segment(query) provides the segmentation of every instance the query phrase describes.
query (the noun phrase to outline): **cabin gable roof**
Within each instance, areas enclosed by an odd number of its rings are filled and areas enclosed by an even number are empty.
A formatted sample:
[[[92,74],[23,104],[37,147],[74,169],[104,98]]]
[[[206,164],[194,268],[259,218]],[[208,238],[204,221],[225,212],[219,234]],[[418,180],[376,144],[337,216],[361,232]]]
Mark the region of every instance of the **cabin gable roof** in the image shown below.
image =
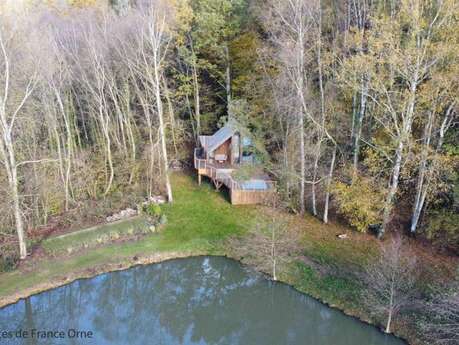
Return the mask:
[[[211,136],[201,136],[199,137],[201,145],[207,152],[211,152],[215,150],[234,135],[236,134],[236,131],[232,125],[228,123]]]

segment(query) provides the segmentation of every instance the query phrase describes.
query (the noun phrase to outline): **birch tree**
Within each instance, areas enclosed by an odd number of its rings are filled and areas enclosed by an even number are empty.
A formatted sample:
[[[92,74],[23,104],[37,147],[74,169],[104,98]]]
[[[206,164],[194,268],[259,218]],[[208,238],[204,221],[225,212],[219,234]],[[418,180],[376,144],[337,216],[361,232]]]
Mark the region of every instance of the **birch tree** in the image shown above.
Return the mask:
[[[306,99],[308,91],[307,61],[308,41],[309,35],[314,25],[310,19],[308,2],[303,0],[292,0],[283,2],[273,2],[269,4],[266,25],[271,32],[271,38],[278,51],[277,59],[283,68],[283,76],[289,81],[290,87],[295,96],[291,101],[292,110],[295,122],[295,132],[297,132],[298,143],[299,177],[299,195],[300,213],[304,215],[305,209],[306,163],[305,134],[305,122],[306,112],[310,111],[307,105]]]
[[[407,249],[400,237],[395,237],[386,241],[388,242],[381,245],[380,256],[366,267],[364,278],[368,288],[363,292],[362,299],[372,313],[377,317],[383,317],[385,320],[385,332],[390,333],[393,320],[401,310],[412,302],[415,292],[414,287],[417,277],[416,256]]]
[[[27,255],[26,240],[26,236],[23,217],[23,213],[21,204],[19,166],[25,162],[18,162],[15,141],[15,137],[19,128],[18,123],[26,104],[29,100],[37,84],[37,72],[35,68],[25,69],[21,63],[28,63],[31,61],[23,61],[19,56],[15,40],[21,32],[14,29],[7,39],[5,25],[0,22],[0,90],[0,157],[8,178],[9,190],[14,214],[15,224],[19,245],[20,258],[25,259]]]
[[[142,33],[144,42],[146,43],[148,50],[141,52],[143,61],[146,68],[151,62],[151,68],[145,69],[147,79],[154,93],[154,97],[159,124],[159,133],[161,145],[162,162],[165,178],[166,189],[169,203],[173,201],[172,191],[169,174],[169,166],[164,114],[162,96],[162,77],[164,65],[164,60],[167,54],[171,37],[170,35],[172,30],[171,23],[167,21],[172,19],[166,19],[170,14],[171,9],[166,2],[158,2],[149,9],[149,13],[146,19],[147,24]]]
[[[411,217],[410,232],[415,234],[420,218],[421,214],[429,194],[436,194],[432,189],[436,187],[432,184],[440,179],[435,177],[439,174],[439,170],[443,170],[440,157],[445,135],[451,127],[457,115],[455,108],[456,104],[454,100],[443,112],[443,114],[437,120],[434,107],[429,112],[427,122],[424,129],[424,136],[422,142],[421,156],[418,168],[418,175],[416,185],[415,196],[412,215]],[[436,143],[433,142],[436,138]],[[435,132],[437,134],[435,139]]]
[[[296,258],[299,252],[299,243],[300,237],[295,228],[289,226],[288,222],[277,214],[275,210],[271,210],[268,218],[263,219],[258,219],[252,230],[249,233],[247,237],[241,238],[232,238],[229,242],[231,249],[244,261],[262,271],[271,274],[274,281],[278,280],[281,269],[286,263],[290,262]]]
[[[366,36],[367,54],[366,64],[362,59],[362,55],[356,55],[344,63],[353,69],[365,66],[366,76],[365,89],[361,87],[362,83],[354,84],[357,90],[366,96],[375,107],[373,115],[379,130],[390,138],[391,152],[384,148],[375,148],[384,151],[391,167],[388,179],[387,195],[383,207],[383,222],[380,236],[382,236],[391,220],[392,212],[399,188],[401,172],[413,134],[413,124],[418,116],[417,105],[419,101],[420,88],[435,72],[447,55],[446,42],[440,39],[455,23],[453,16],[454,9],[458,5],[449,1],[401,0],[399,11],[395,13],[374,15],[372,19],[373,27]],[[354,80],[360,80],[353,75]]]

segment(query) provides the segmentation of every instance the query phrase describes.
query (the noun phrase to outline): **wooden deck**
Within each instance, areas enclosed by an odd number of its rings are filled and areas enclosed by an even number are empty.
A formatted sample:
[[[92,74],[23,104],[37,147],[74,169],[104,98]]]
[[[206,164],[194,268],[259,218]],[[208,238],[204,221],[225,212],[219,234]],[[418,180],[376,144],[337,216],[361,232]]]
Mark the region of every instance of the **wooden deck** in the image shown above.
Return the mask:
[[[229,189],[231,203],[234,205],[258,204],[263,203],[272,196],[275,190],[275,182],[265,178],[261,178],[269,188],[265,190],[255,189],[248,188],[241,183],[233,179],[232,174],[234,171],[238,169],[238,166],[232,166],[228,164],[207,160],[198,156],[198,150],[196,149],[194,153],[194,166],[198,173],[198,180],[200,185],[202,176],[206,176],[210,178],[218,191],[223,186]]]

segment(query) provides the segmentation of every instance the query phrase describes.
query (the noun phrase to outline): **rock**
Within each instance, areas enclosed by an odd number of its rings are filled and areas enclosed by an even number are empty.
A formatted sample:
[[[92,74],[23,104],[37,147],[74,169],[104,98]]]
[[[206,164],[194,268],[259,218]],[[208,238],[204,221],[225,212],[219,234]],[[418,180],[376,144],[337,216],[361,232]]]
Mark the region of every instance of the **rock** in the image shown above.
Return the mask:
[[[159,196],[154,196],[150,197],[149,201],[156,204],[162,204],[166,203],[166,198],[164,196],[158,195]]]
[[[173,170],[178,171],[183,170],[183,165],[181,161],[178,160],[174,160],[170,162],[170,168]]]
[[[110,216],[106,217],[106,221],[109,222],[111,222],[134,216],[138,214],[138,211],[131,208],[126,208],[128,209],[121,210],[121,211]]]
[[[339,239],[347,239],[348,237],[348,235],[346,234],[341,234],[337,236]]]
[[[166,224],[167,223],[167,219],[166,215],[162,214],[159,219],[159,224],[162,225]]]
[[[152,226],[149,226],[149,230],[151,233],[155,233],[156,231],[156,227],[154,225],[150,225]]]

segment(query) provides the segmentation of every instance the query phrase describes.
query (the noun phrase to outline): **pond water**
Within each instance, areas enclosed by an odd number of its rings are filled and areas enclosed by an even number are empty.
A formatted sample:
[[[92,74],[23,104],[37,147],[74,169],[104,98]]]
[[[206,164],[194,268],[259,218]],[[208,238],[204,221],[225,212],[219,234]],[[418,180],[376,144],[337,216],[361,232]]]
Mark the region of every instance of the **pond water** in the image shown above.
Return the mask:
[[[256,344],[269,345],[298,344],[325,345],[402,345],[404,342],[330,308],[284,284],[270,282],[261,275],[245,269],[235,261],[219,257],[197,257],[132,268],[128,270],[100,275],[92,279],[80,280],[65,286],[36,295],[0,310],[0,344],[25,344],[112,345],[237,344],[249,345]]]

